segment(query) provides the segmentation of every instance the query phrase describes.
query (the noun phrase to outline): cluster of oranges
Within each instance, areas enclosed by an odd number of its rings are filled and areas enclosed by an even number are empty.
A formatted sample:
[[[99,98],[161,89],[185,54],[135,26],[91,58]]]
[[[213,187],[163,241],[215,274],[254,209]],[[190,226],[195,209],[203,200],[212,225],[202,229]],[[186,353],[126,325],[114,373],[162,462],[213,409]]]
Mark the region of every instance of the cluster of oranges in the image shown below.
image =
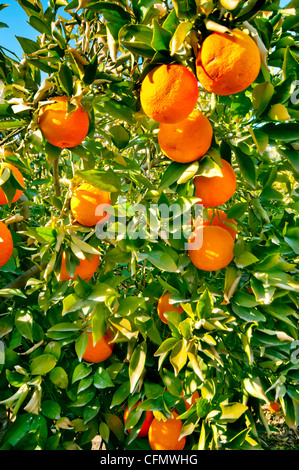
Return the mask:
[[[13,250],[13,241],[11,233],[6,224],[0,221],[0,268],[6,264],[12,256]],[[24,187],[24,179],[22,174],[16,166],[4,161],[0,163],[0,176],[2,175],[4,170],[8,169],[14,176],[20,185]],[[0,186],[0,206],[8,203],[7,198],[2,188]],[[19,200],[23,193],[23,191],[17,188],[11,202],[14,203]]]
[[[178,64],[161,65],[149,72],[142,83],[140,97],[142,107],[146,115],[159,123],[158,140],[162,152],[173,161],[185,163],[192,162],[203,157],[211,146],[213,131],[211,123],[196,107],[199,92],[197,79],[206,91],[219,95],[226,95],[238,93],[252,84],[259,74],[261,62],[259,49],[253,39],[243,31],[235,29],[228,34],[215,32],[208,35],[199,49],[195,64],[197,78],[186,66]],[[195,226],[188,241],[188,252],[191,262],[199,269],[206,271],[216,271],[225,267],[232,261],[234,244],[236,233],[234,229],[235,221],[227,219],[225,212],[217,207],[227,202],[234,194],[237,182],[234,170],[230,163],[222,158],[219,163],[220,175],[216,176],[197,175],[194,179],[195,196],[199,199],[203,207],[207,209],[208,221],[201,217],[195,221]]]

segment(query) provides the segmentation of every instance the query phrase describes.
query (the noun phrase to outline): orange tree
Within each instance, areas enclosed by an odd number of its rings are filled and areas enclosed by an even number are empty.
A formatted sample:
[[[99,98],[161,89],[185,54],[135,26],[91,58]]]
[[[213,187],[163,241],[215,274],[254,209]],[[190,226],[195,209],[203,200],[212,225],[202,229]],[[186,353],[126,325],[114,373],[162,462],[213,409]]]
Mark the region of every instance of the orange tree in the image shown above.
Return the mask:
[[[1,191],[0,276],[0,407],[3,427],[0,449],[88,449],[97,434],[107,449],[181,448],[190,449],[267,449],[266,436],[272,434],[263,411],[281,412],[288,426],[296,431],[299,419],[298,370],[298,285],[296,260],[298,256],[298,146],[299,142],[297,0],[284,5],[268,0],[155,1],[148,0],[116,1],[18,0],[36,34],[36,40],[16,36],[23,50],[22,59],[0,45],[1,115],[1,153],[0,176]],[[192,122],[177,125],[195,109],[210,121],[204,132]],[[162,322],[157,309],[159,299],[167,293],[169,306]],[[148,412],[152,412],[149,436],[139,434]],[[190,244],[203,237],[203,245],[190,257]],[[160,443],[159,432],[163,427],[169,432],[170,439]],[[189,219],[177,224],[181,214],[190,213]],[[203,201],[203,220],[195,217]],[[104,200],[106,209],[94,214]],[[160,121],[164,139],[158,140]],[[23,176],[22,181],[12,169],[16,167]],[[204,204],[205,195],[215,201]]]

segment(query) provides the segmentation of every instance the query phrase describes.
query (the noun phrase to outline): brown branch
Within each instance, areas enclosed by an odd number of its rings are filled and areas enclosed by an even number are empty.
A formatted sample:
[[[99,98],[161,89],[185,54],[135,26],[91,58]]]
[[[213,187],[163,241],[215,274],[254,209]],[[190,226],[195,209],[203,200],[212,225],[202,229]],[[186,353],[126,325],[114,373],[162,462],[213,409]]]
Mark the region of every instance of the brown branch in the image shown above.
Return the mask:
[[[4,287],[4,289],[21,289],[25,286],[29,279],[34,278],[36,278],[40,273],[46,266],[46,265],[47,264],[42,262],[40,265],[35,265],[33,266],[24,273]],[[0,298],[9,298],[13,297],[12,295],[4,294],[0,294]]]
[[[55,158],[53,162],[53,176],[55,193],[56,197],[60,197],[61,195],[61,191],[59,179],[59,159],[57,158]]]

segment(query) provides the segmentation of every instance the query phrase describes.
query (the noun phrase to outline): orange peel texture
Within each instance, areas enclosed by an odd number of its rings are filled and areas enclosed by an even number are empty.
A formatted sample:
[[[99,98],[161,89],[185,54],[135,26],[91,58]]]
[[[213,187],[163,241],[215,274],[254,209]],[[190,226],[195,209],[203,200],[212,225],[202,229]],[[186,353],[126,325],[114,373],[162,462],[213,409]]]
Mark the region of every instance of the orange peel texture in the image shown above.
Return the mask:
[[[225,160],[221,158],[222,167],[220,168],[221,172],[221,176],[217,176],[209,177],[201,175],[194,177],[195,192],[195,196],[202,200],[198,203],[203,205],[203,207],[215,207],[225,203],[232,197],[236,189],[236,175],[231,165]]]
[[[211,125],[209,119],[198,110],[193,110],[184,120],[171,124],[159,123],[158,142],[163,153],[169,158],[174,161],[182,163],[187,163],[192,162],[202,157],[207,152],[211,145],[213,134],[213,130]]]
[[[50,100],[56,102],[42,107],[39,114],[38,123],[41,131],[47,141],[54,146],[61,148],[71,148],[80,144],[85,138],[89,129],[89,120],[88,113],[83,108],[81,104],[78,104],[78,106],[75,110],[68,113],[67,104],[69,98],[65,96],[61,96],[52,98]]]
[[[150,71],[144,79],[141,86],[140,100],[143,110],[147,116],[157,122],[170,123],[178,122],[184,119],[191,113],[195,106],[198,98],[198,85],[197,80],[193,73],[185,66],[177,64],[172,64],[168,65],[164,64]]]
[[[209,35],[203,42],[198,54],[196,61],[196,68],[197,78],[206,91],[219,95],[224,95],[235,94],[248,88],[255,80],[259,74],[261,63],[260,52],[254,40],[247,34],[243,31],[234,28],[231,35],[224,33],[215,32]]]

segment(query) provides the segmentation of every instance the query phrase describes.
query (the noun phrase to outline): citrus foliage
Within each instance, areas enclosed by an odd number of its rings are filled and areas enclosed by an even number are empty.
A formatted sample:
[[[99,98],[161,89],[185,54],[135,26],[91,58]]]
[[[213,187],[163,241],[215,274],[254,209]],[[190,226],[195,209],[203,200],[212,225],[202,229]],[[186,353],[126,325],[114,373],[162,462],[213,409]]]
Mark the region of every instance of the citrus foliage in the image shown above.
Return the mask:
[[[94,436],[100,434],[107,449],[150,449],[148,437],[138,437],[147,410],[153,412],[156,420],[178,414],[182,423],[180,431],[186,449],[240,449],[263,448],[262,434],[269,431],[261,407],[279,401],[288,425],[295,430],[299,420],[298,315],[298,285],[296,265],[298,254],[298,144],[299,138],[297,85],[299,78],[296,0],[283,9],[276,1],[179,1],[156,3],[150,0],[114,1],[51,0],[46,8],[37,0],[18,0],[37,36],[36,41],[17,37],[24,53],[21,60],[0,45],[0,79],[5,83],[5,100],[0,104],[2,144],[11,150],[4,154],[5,161],[19,168],[24,178],[24,189],[9,170],[3,171],[0,182],[8,203],[0,207],[0,216],[11,231],[14,247],[12,256],[0,270],[0,372],[0,409],[12,423],[1,439],[1,449],[89,449]],[[189,163],[172,162],[161,152],[157,137],[159,123],[148,118],[139,103],[142,80],[157,65],[177,63],[188,67],[196,75],[196,56],[202,40],[212,32],[245,28],[257,41],[263,62],[256,81],[242,92],[226,96],[210,94],[199,85],[198,109],[208,118],[213,128],[212,144],[202,159]],[[152,212],[151,227],[157,237],[139,238],[137,210],[132,210],[132,204],[176,204],[194,209],[196,203],[194,178],[221,174],[221,158],[233,165],[238,187],[221,207],[237,232],[232,263],[217,271],[201,271],[191,262],[183,239],[163,236],[163,224],[168,222],[159,211]],[[38,115],[45,103],[56,95],[69,96],[69,111],[76,109],[75,97],[89,114],[89,130],[84,142],[72,148],[60,148],[47,142],[39,127]],[[124,210],[129,209],[126,236],[98,238],[94,228],[76,224],[69,205],[74,188],[84,182],[110,193],[117,214],[115,225],[122,229]],[[109,327],[114,333],[113,354],[100,364],[83,360],[89,327],[96,342],[100,340]],[[82,258],[100,257],[99,266],[91,280],[59,280],[64,251],[66,270],[72,278]],[[157,314],[157,303],[167,291],[184,311],[168,313],[166,324]],[[198,396],[186,411],[186,400],[197,390]],[[11,204],[16,190],[25,191],[21,198]],[[124,411],[133,408],[124,424]]]

